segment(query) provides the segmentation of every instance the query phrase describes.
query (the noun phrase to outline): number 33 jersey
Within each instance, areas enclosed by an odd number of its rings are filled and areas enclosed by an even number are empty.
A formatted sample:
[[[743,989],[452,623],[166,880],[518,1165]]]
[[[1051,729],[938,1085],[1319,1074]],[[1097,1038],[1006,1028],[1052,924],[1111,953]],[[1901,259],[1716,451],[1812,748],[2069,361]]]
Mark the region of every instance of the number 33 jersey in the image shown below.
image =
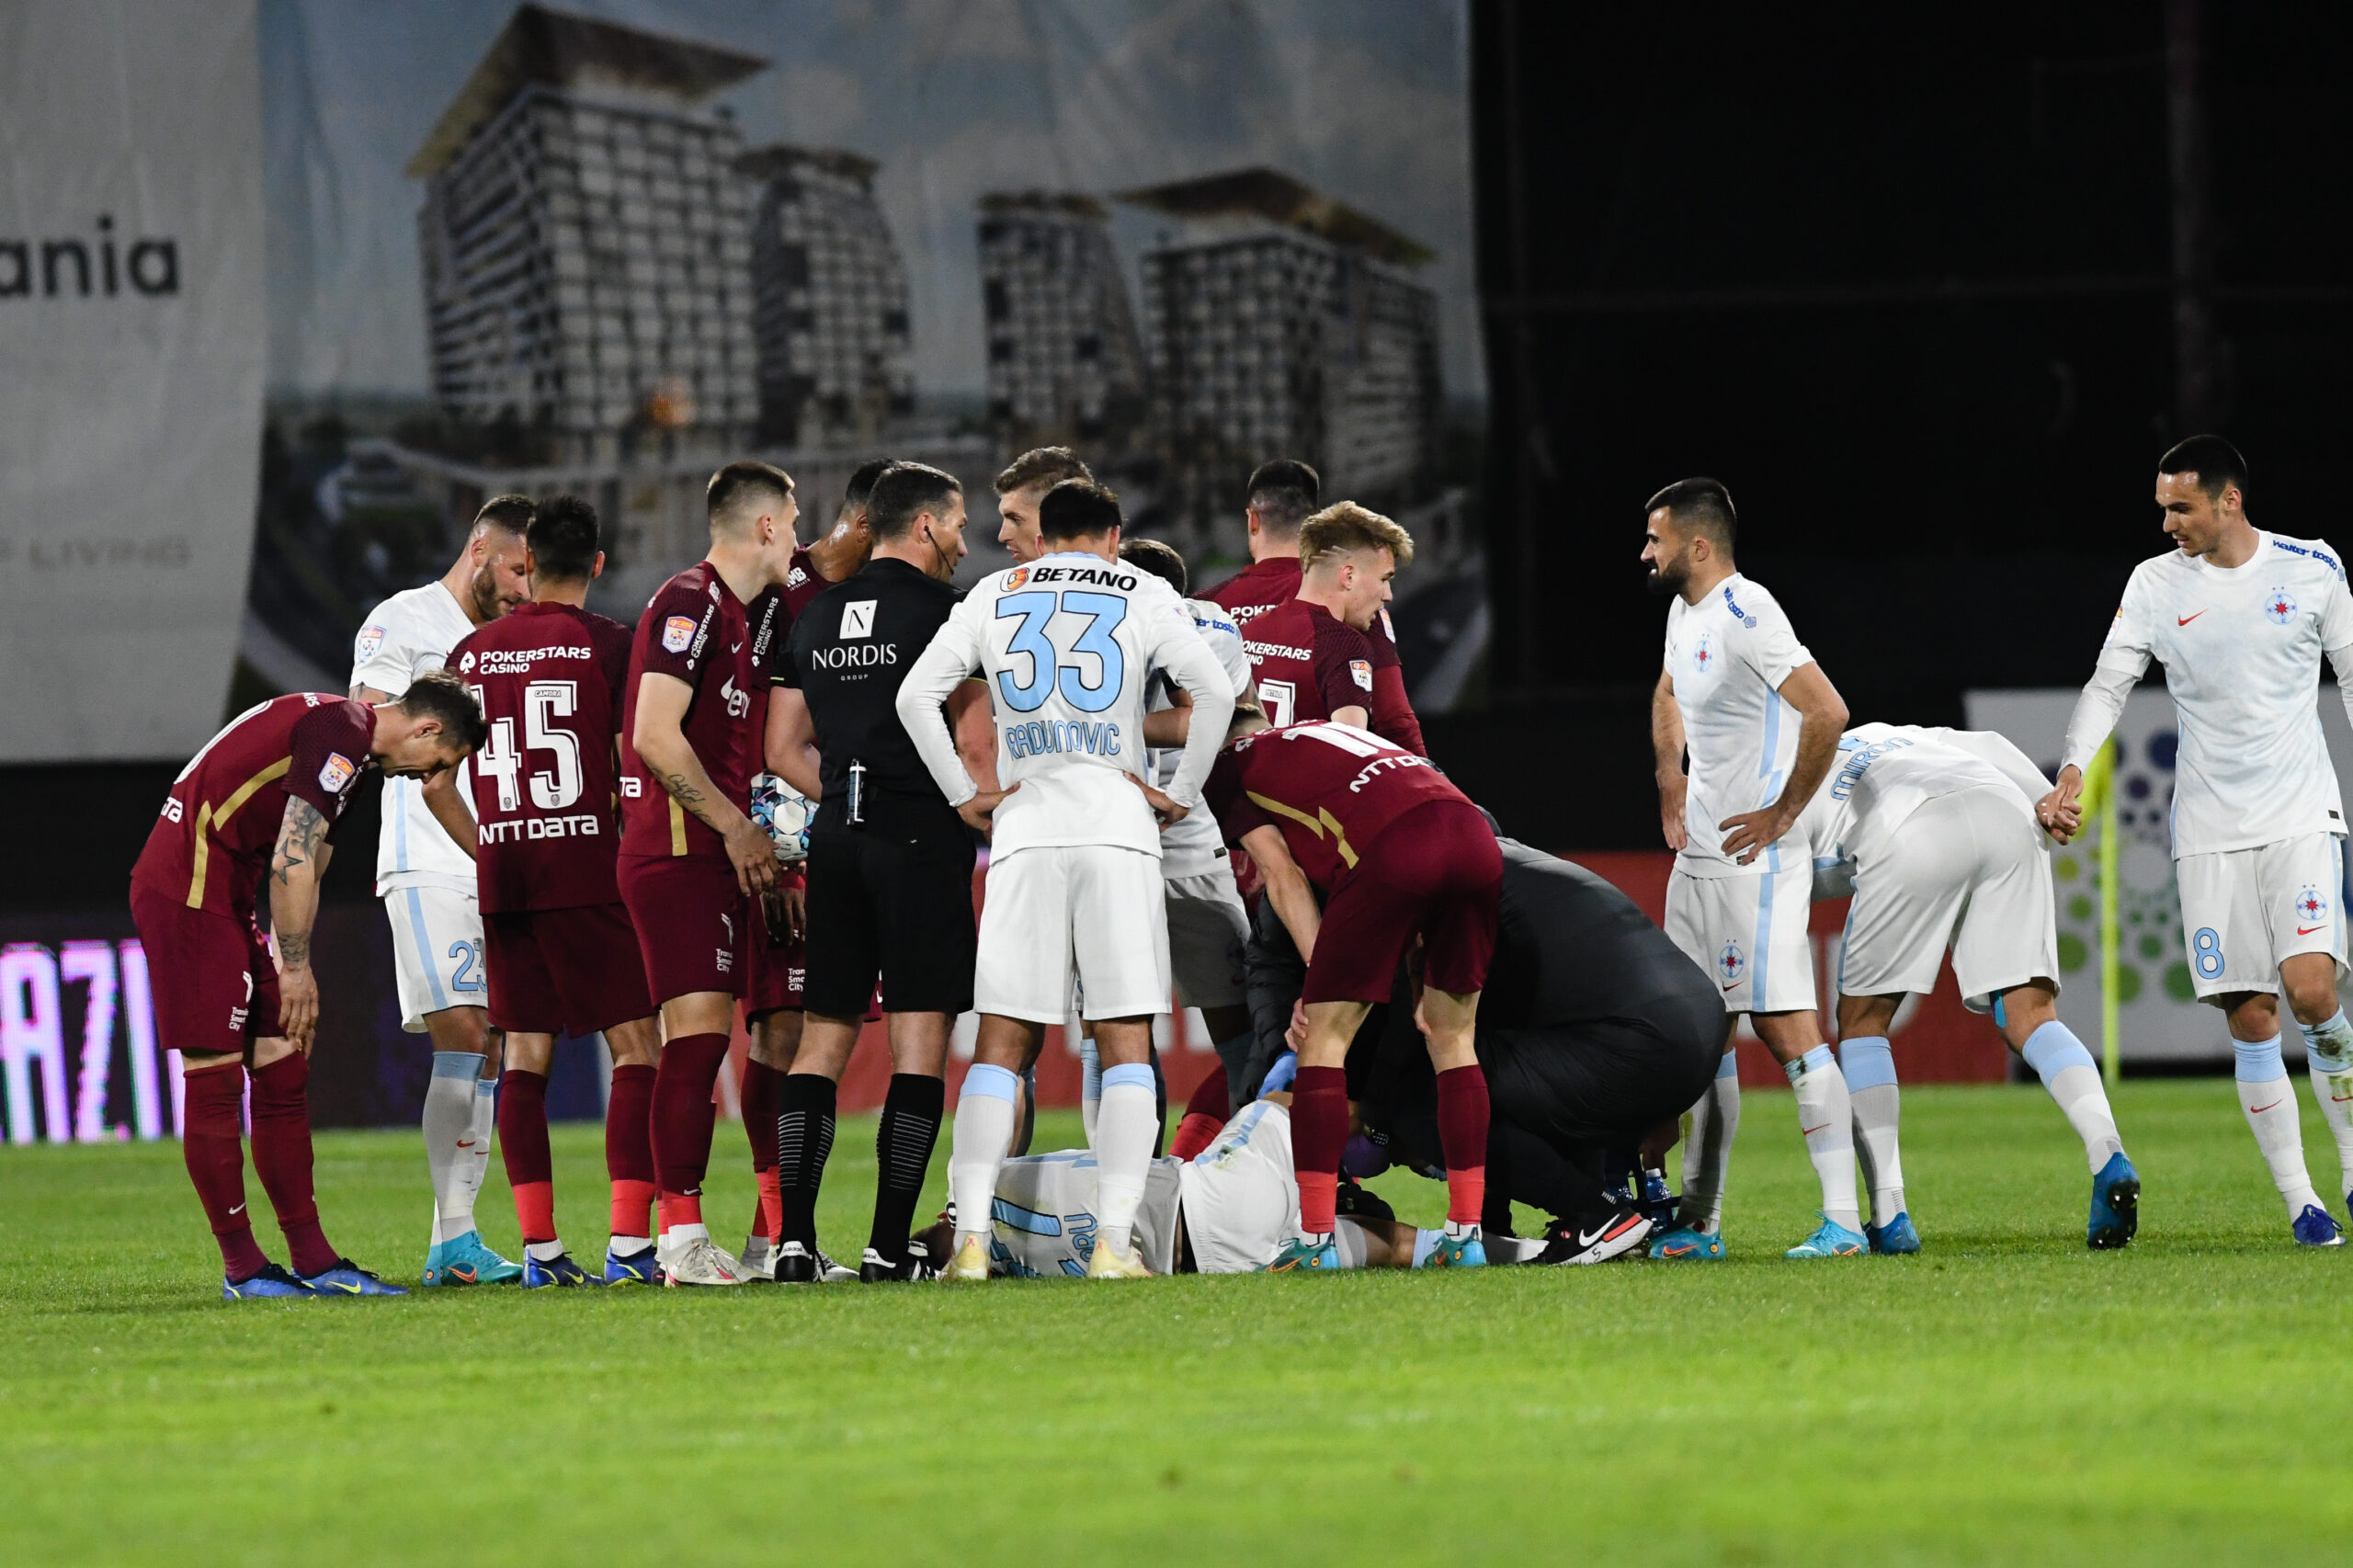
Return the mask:
[[[1232,682],[1172,587],[1154,576],[1088,553],[1056,553],[983,579],[957,608],[909,678],[913,687],[930,666],[975,670],[989,686],[997,733],[997,766],[1000,787],[1020,786],[995,813],[991,845],[995,857],[1030,846],[1098,845],[1161,854],[1157,822],[1136,783],[1151,767],[1142,726],[1155,672],[1165,671],[1187,689],[1221,698],[1228,707],[1216,714],[1219,734],[1178,769],[1166,792],[1181,805],[1195,804],[1231,705]]]
[[[487,744],[472,757],[472,786],[477,822],[476,866],[481,910],[486,915],[617,903],[614,741],[620,730],[632,633],[618,621],[570,606],[535,601],[472,632],[454,648],[449,665],[480,701],[489,731]]]

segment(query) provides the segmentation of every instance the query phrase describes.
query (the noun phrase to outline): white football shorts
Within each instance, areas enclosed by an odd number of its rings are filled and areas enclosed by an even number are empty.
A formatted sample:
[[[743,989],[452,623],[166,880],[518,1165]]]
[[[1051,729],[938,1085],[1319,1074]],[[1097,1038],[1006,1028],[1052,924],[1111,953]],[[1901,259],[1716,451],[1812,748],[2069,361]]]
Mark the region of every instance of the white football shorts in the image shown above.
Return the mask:
[[[1201,1008],[1241,1005],[1245,999],[1245,946],[1249,934],[1249,921],[1228,861],[1220,858],[1213,872],[1198,876],[1168,879],[1164,882],[1170,960],[1176,990],[1184,1006]]]
[[[1298,1233],[1299,1210],[1288,1109],[1278,1103],[1262,1099],[1242,1108],[1208,1149],[1180,1168],[1185,1224],[1198,1271],[1204,1274],[1247,1273],[1270,1263],[1288,1239]]]
[[[2023,796],[2012,788],[1987,786],[1929,799],[1901,822],[1883,848],[1855,867],[1856,888],[1836,971],[1839,993],[1861,997],[1933,991],[1948,946],[1965,1006],[1975,1012],[1989,1012],[1996,995],[2036,978],[2058,983],[2054,890],[2045,841]]]
[[[1145,852],[1106,845],[1025,847],[989,863],[978,937],[973,1005],[979,1012],[1049,1024],[1067,1019],[1075,978],[1081,1016],[1090,1020],[1166,1014],[1171,1001],[1168,930],[1159,860]]]
[[[1779,868],[1728,877],[1694,877],[1677,868],[1669,881],[1665,928],[1674,944],[1712,978],[1728,1014],[1791,1012],[1815,1009],[1814,961],[1809,934],[1813,873],[1810,857],[1793,837],[1779,844]]]
[[[2338,908],[2343,897],[2343,841],[2335,835],[2313,834],[2243,850],[2182,857],[2176,863],[2185,942],[2196,995],[2205,1000],[2234,993],[2276,991],[2280,960],[2302,953],[2326,953],[2336,960],[2339,982],[2347,975],[2346,947]]]
[[[394,886],[383,899],[393,938],[397,994],[405,1032],[426,1033],[426,1016],[457,1006],[487,1007],[487,991],[483,965],[483,932],[475,892],[439,885]]]

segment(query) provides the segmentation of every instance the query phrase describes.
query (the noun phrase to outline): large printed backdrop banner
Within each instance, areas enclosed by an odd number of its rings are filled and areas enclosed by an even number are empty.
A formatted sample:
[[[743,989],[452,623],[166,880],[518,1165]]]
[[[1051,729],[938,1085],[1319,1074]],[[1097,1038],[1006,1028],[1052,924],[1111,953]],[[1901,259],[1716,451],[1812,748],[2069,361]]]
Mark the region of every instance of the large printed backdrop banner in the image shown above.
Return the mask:
[[[216,729],[238,634],[253,527],[266,342],[262,144],[255,8],[252,0],[11,0],[0,8],[0,686],[9,692],[0,761],[183,757]]]

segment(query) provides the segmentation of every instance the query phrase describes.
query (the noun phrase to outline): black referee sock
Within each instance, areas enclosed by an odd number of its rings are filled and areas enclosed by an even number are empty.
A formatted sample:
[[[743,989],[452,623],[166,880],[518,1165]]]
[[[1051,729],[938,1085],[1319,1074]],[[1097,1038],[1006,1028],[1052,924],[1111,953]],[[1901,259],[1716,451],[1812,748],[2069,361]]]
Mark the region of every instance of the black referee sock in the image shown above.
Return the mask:
[[[782,1243],[797,1242],[813,1254],[816,1248],[814,1205],[835,1136],[836,1087],[833,1081],[817,1074],[790,1074],[785,1076],[779,1096],[779,1199]]]
[[[873,1225],[869,1245],[888,1261],[903,1264],[915,1209],[920,1198],[944,1110],[944,1081],[938,1077],[895,1073],[891,1080],[877,1135],[878,1181]]]

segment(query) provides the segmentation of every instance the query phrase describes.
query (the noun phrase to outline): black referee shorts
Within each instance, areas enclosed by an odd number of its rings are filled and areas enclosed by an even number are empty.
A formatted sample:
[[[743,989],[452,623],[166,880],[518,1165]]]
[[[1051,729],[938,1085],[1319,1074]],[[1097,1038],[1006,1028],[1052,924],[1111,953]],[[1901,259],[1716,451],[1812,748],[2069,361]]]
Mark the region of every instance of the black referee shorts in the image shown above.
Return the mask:
[[[861,828],[830,824],[822,811],[813,825],[807,864],[807,924],[804,1008],[810,1013],[846,1019],[864,1017],[879,975],[885,1011],[962,1013],[972,1006],[976,946],[972,882],[975,858],[972,836],[956,815],[941,804],[938,822]]]

